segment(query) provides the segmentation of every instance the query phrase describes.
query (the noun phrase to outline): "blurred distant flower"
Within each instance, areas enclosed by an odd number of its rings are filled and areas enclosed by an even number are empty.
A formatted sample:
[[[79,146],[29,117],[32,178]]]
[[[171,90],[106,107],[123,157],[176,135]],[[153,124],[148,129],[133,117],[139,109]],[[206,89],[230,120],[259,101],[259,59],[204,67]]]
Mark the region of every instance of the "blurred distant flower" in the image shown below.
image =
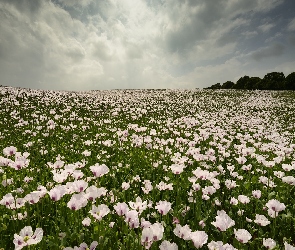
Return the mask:
[[[91,222],[91,219],[89,217],[85,217],[87,218],[84,218],[82,222],[83,226],[90,226]]]
[[[75,246],[74,248],[68,247],[67,247],[62,250],[89,250],[87,249],[91,250],[95,250],[98,244],[98,242],[97,241],[93,241],[89,247],[88,249],[88,245],[85,242],[81,243],[79,247]]]
[[[276,245],[276,243],[273,239],[269,238],[267,239],[263,238],[263,245],[268,249],[273,249]]]

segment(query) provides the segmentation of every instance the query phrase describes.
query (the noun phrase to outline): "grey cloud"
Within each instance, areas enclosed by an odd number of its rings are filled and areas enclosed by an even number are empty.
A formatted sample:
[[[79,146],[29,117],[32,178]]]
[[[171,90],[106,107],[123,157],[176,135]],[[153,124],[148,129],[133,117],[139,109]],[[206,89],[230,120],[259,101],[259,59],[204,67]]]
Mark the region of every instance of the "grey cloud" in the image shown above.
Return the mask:
[[[216,44],[219,46],[224,46],[231,43],[235,43],[239,38],[238,34],[231,33],[227,33],[221,36],[221,37],[217,39]]]
[[[293,18],[289,23],[287,29],[290,31],[295,31],[295,18]]]
[[[285,47],[281,44],[276,43],[261,49],[252,53],[251,56],[254,60],[259,61],[266,58],[271,57],[277,57],[282,55]]]
[[[173,4],[167,5],[169,8],[168,12],[174,28],[169,30],[166,35],[165,39],[164,39],[169,52],[182,54],[184,59],[194,45],[196,45],[201,41],[208,39],[219,39],[219,43],[224,43],[226,39],[226,33],[229,33],[228,26],[233,31],[241,25],[240,18],[250,13],[261,12],[271,9],[282,3],[282,0],[265,1],[267,0],[257,1],[253,0],[247,1],[235,1],[231,2],[223,0],[219,1],[212,0],[208,0],[201,3],[193,0],[179,3],[178,0],[173,8],[171,7]],[[170,7],[173,9],[173,11],[170,10]],[[270,27],[264,27],[265,29]],[[236,26],[233,25],[234,22]]]
[[[40,1],[24,0],[2,0],[2,2],[14,5],[19,11],[29,11],[31,14],[36,12],[39,11],[42,6],[44,1]]]
[[[266,23],[264,24],[259,26],[258,29],[259,29],[264,32],[266,32],[270,31],[270,28],[271,30],[274,26],[275,28],[275,25],[270,23]]]
[[[289,45],[290,44],[295,47],[295,35],[289,35],[288,38]]]

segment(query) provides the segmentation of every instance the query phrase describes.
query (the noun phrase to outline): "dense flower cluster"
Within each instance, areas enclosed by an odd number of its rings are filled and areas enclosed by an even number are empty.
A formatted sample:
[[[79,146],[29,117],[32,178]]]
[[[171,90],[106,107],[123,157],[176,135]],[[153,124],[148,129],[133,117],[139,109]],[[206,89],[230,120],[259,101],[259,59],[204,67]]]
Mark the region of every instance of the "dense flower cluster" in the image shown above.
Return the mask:
[[[183,90],[147,91],[141,90],[74,92],[25,90],[10,88],[0,88],[0,113],[3,124],[0,134],[2,153],[0,160],[1,188],[0,207],[2,222],[0,247],[20,249],[35,244],[41,249],[143,249],[157,248],[161,250],[188,249],[248,249],[277,248],[294,249],[294,200],[291,195],[294,189],[295,161],[295,113],[294,96],[288,92],[250,92]]]

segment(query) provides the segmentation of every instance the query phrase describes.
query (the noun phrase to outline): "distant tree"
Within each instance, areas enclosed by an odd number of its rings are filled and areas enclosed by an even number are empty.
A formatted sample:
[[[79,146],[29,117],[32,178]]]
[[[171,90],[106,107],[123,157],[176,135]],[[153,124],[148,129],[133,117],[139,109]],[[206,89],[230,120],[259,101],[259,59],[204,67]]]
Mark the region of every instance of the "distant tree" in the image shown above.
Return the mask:
[[[263,81],[264,88],[262,89],[273,90],[281,90],[285,89],[285,85],[284,87],[285,81],[285,77],[283,73],[284,72],[271,72],[273,73],[269,73],[264,76]]]
[[[215,83],[217,84],[214,84],[211,86],[206,89],[220,89],[221,88],[221,84],[219,83]]]
[[[245,89],[245,87],[247,84],[250,78],[249,76],[244,76],[242,77],[238,80],[234,86],[235,89]]]
[[[262,90],[266,89],[264,87],[264,83],[263,79],[261,79],[255,83],[253,87],[253,89]]]
[[[289,74],[285,79],[285,88],[288,90],[295,90],[295,72],[293,72]]]
[[[255,87],[259,81],[260,81],[262,80],[258,77],[250,77],[249,79],[245,84],[244,88],[249,90],[256,89]]]
[[[219,88],[226,89],[247,89],[252,90],[250,89],[267,90],[285,90],[283,89],[291,90],[295,90],[295,72],[290,73],[285,79],[283,72],[272,72],[267,74],[266,74],[262,80],[258,77],[252,77],[246,76],[246,75],[240,78],[235,85],[232,81],[227,81],[221,85],[220,83],[215,84],[210,87],[206,88],[209,89],[221,89]]]
[[[226,81],[226,83],[225,81],[221,87],[223,89],[230,89],[236,84],[234,82],[230,81]]]

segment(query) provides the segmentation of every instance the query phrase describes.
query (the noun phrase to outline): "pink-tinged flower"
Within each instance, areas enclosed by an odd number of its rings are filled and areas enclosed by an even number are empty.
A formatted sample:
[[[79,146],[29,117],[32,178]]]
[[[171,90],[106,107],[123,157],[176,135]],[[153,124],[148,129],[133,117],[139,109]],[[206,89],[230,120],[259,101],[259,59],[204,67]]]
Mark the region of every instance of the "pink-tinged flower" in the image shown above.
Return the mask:
[[[283,167],[284,171],[290,171],[294,169],[294,166],[289,164],[282,164],[282,169]]]
[[[210,178],[210,172],[207,170],[203,170],[199,167],[197,167],[197,169],[192,172],[196,177],[197,178],[202,180],[206,180]]]
[[[207,246],[209,250],[224,250],[223,246],[223,242],[219,241],[215,242],[216,241],[211,241]]]
[[[110,211],[110,210],[107,205],[103,204],[97,206],[93,205],[92,206],[92,210],[89,211],[90,214],[96,219],[100,221],[101,221],[103,217],[107,215]]]
[[[62,183],[63,182],[67,179],[69,174],[65,171],[56,172],[55,168],[54,170],[50,171],[53,173],[53,180],[58,183]]]
[[[178,250],[178,247],[176,243],[170,243],[169,241],[165,240],[160,244],[159,249],[162,250]]]
[[[204,232],[206,231],[194,231],[196,232],[191,232],[191,236],[190,234],[191,239],[193,242],[193,243],[196,248],[200,248],[205,244],[206,244],[208,239],[208,235]]]
[[[104,164],[101,165],[97,164],[93,165],[95,166],[90,166],[90,169],[95,177],[100,177],[108,173],[109,172],[109,168]]]
[[[246,218],[247,223],[248,222],[252,222],[252,219],[251,219],[247,217]]]
[[[162,239],[163,238],[164,228],[162,224],[157,222],[153,224],[149,227],[152,229],[153,235],[153,241],[158,241]]]
[[[87,182],[83,180],[77,180],[73,182],[73,185],[74,191],[79,193],[80,192],[84,191],[88,186],[88,182]]]
[[[125,220],[129,225],[132,228],[138,228],[140,224],[138,214],[139,213],[135,210],[131,210],[127,212],[125,216]]]
[[[114,208],[116,212],[119,216],[126,215],[126,214],[129,210],[128,205],[124,202],[122,203],[117,203],[114,207]]]
[[[191,239],[190,236],[192,231],[191,230],[188,225],[182,226],[180,224],[176,224],[176,228],[173,230],[174,234],[180,238],[181,238],[185,240],[189,240]]]
[[[200,225],[203,229],[204,228],[206,224],[205,224],[204,220],[201,220],[199,223],[199,227]]]
[[[157,204],[157,206],[155,206],[155,210],[156,208],[160,214],[165,215],[171,210],[171,205],[173,205],[169,202],[165,201],[159,201]]]
[[[13,195],[10,193],[9,193],[5,195],[0,202],[1,205],[5,205],[8,209],[9,207],[9,206],[15,203],[15,199]]]
[[[64,196],[66,194],[66,190],[64,186],[58,185],[51,189],[48,193],[50,197],[53,201],[57,201],[61,199],[63,195]]]
[[[284,242],[285,250],[295,250],[295,247],[291,245],[286,242]]]
[[[16,169],[14,170],[19,170],[25,167],[26,165],[25,161],[21,160],[18,160],[14,161],[9,162],[9,164],[8,164],[10,167]]]
[[[235,248],[231,245],[227,243],[224,245],[223,244],[223,248],[220,249],[222,250],[239,250]]]
[[[123,190],[128,190],[130,186],[129,182],[123,182],[121,186]]]
[[[268,249],[273,249],[276,245],[276,243],[273,239],[269,238],[267,239],[263,238],[263,245]]]
[[[162,239],[164,230],[164,227],[159,223],[155,223],[145,228],[142,231],[141,243],[148,249],[151,245],[153,241],[157,241]]]
[[[36,228],[35,233],[34,234],[31,226],[26,226],[21,230],[19,235],[15,234],[14,233],[14,238],[13,242],[15,245],[15,250],[19,250],[23,248],[25,246],[27,246],[39,243],[42,240],[43,236],[43,232],[42,228]]]
[[[248,242],[252,237],[251,235],[247,230],[243,229],[237,229],[239,230],[234,229],[235,238],[240,242],[243,243],[243,244]]]
[[[238,204],[238,200],[236,198],[232,197],[231,196],[230,203],[232,205],[237,205]]]
[[[6,156],[10,156],[14,155],[17,151],[17,148],[13,146],[10,146],[3,149],[3,154]]]
[[[259,225],[261,226],[265,226],[271,223],[270,222],[264,215],[262,215],[256,214],[256,216],[254,222]]]
[[[243,164],[248,160],[243,156],[239,156],[241,157],[236,158],[236,159],[239,164]]]
[[[250,200],[247,196],[243,195],[239,195],[238,198],[239,201],[243,204],[247,204],[251,201]]]
[[[193,183],[192,185],[192,189],[195,191],[199,191],[201,188],[200,184],[198,183]]]
[[[86,194],[86,196],[89,201],[93,201],[97,198],[102,197],[100,196],[105,196],[107,193],[107,189],[106,189],[103,187],[98,188],[95,186],[91,186],[87,188],[85,192]]]
[[[293,176],[284,176],[286,177],[282,177],[282,181],[286,183],[294,186],[295,184],[295,177]]]
[[[135,202],[131,202],[131,201],[128,203],[131,209],[139,211],[140,213],[146,209],[147,207],[147,201],[142,202],[142,199],[139,197],[137,197]]]
[[[225,231],[229,228],[235,225],[235,221],[230,218],[226,213],[224,210],[220,210],[222,211],[217,211],[216,221],[215,222],[211,222],[211,224],[215,226],[219,231]]]
[[[83,226],[90,226],[91,222],[91,219],[89,217],[85,217],[87,218],[84,218],[82,222]]]
[[[184,171],[185,165],[174,164],[170,166],[171,171],[175,174],[180,174]]]
[[[236,186],[236,181],[232,180],[227,180],[226,179],[225,184],[228,189],[232,189],[236,187],[237,185]]]
[[[91,155],[91,151],[87,150],[84,150],[81,154],[85,156],[90,156]]]
[[[85,242],[81,243],[79,247],[75,246],[74,248],[68,247],[64,248],[64,250],[87,250],[87,249],[91,250],[95,250],[98,244],[98,242],[97,241],[93,241],[88,249],[88,245]]]
[[[266,204],[267,207],[275,212],[279,212],[284,210],[287,207],[284,204],[279,202],[278,200],[272,199],[273,200],[269,200]]]
[[[216,189],[212,186],[206,186],[206,187],[202,189],[203,196],[204,195],[211,195],[215,193],[216,191]]]
[[[180,222],[178,218],[177,217],[173,217],[173,222],[171,223],[175,224],[179,224]]]
[[[253,198],[254,197],[258,199],[261,197],[261,191],[259,190],[256,190],[252,191]]]
[[[141,228],[147,228],[151,226],[152,225],[150,221],[148,221],[143,218],[141,218]]]
[[[25,196],[24,199],[30,203],[31,204],[36,204],[39,200],[41,196],[40,197],[40,192],[38,191],[34,191],[30,193]]]
[[[67,208],[68,207],[72,210],[77,210],[81,209],[81,208],[86,206],[88,201],[86,197],[84,192],[82,192],[78,194],[73,194],[70,200],[67,204]]]

